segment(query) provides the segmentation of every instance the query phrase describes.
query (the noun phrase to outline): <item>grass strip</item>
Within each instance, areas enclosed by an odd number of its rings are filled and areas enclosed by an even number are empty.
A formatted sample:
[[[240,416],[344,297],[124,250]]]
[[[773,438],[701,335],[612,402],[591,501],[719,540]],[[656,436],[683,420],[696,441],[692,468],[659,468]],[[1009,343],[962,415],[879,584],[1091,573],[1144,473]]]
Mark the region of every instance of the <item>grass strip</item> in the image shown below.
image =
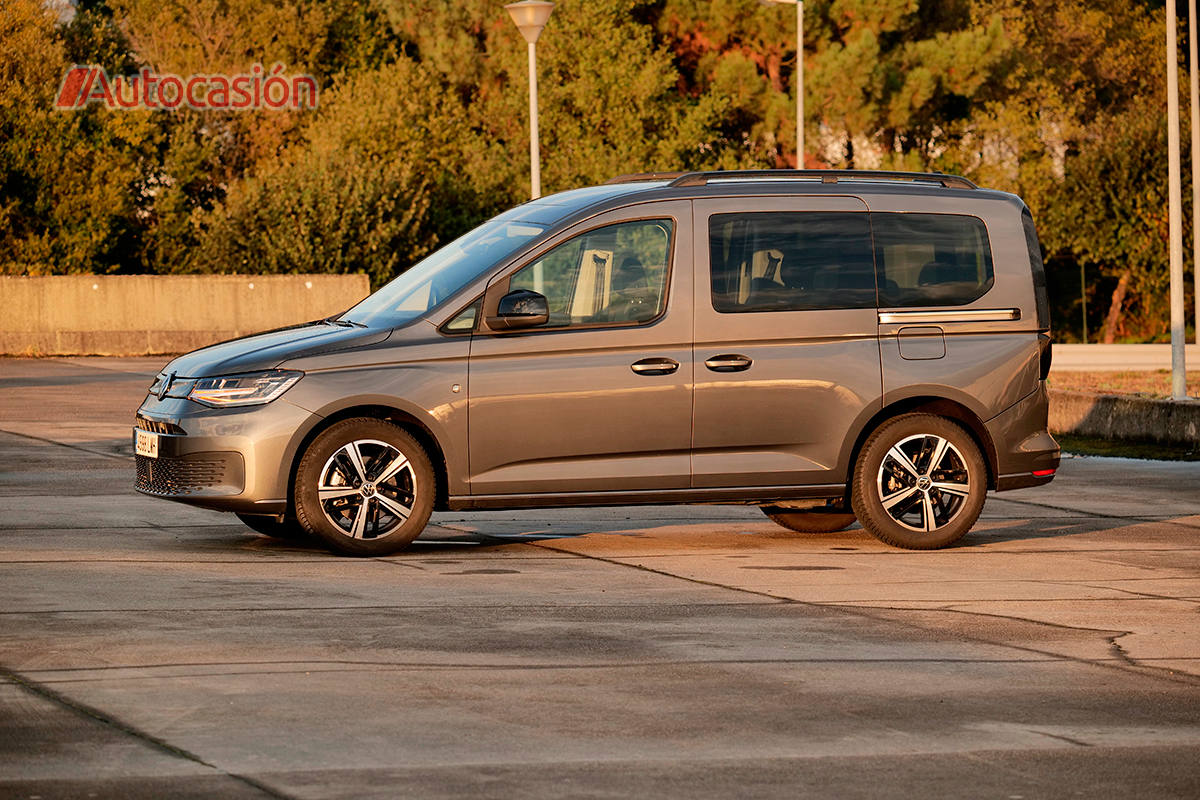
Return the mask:
[[[1064,452],[1082,455],[1117,457],[1147,460],[1200,461],[1200,447],[1193,445],[1167,444],[1147,441],[1116,440],[1090,436],[1082,436],[1070,434],[1054,434]]]

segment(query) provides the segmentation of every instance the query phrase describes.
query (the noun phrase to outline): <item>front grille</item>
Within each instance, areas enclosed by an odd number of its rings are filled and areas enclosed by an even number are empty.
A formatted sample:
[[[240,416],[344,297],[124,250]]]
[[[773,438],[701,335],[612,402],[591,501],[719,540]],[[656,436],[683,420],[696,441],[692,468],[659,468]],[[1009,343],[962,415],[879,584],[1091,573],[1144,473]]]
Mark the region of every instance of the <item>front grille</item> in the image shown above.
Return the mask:
[[[200,453],[177,458],[150,458],[143,456],[135,456],[136,468],[135,488],[140,492],[161,496],[202,496],[239,494],[244,486],[244,470],[241,455],[237,453]]]
[[[159,434],[176,435],[185,435],[183,429],[173,423],[151,419],[141,414],[137,414],[135,420],[136,427],[142,430]]]

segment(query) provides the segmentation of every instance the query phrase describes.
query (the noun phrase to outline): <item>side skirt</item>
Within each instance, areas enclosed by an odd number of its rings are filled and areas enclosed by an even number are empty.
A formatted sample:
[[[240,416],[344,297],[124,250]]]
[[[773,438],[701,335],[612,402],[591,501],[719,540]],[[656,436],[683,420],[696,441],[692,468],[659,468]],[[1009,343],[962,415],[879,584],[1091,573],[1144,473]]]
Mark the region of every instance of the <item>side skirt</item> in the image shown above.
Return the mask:
[[[451,496],[448,500],[448,510],[527,509],[535,508],[644,505],[739,503],[744,504],[763,504],[785,500],[804,499],[836,499],[844,497],[846,484],[826,484],[822,485],[712,488],[580,493],[553,493],[514,495]]]

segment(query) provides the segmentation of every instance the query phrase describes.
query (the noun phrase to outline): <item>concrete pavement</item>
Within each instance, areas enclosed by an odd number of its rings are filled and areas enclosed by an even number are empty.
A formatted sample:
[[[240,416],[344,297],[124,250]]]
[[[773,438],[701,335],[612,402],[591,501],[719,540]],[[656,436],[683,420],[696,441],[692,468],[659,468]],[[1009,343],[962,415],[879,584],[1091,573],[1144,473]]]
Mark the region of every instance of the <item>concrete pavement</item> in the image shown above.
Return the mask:
[[[979,524],[958,548],[924,554],[890,549],[859,530],[811,537],[785,531],[744,506],[669,507],[443,514],[409,552],[386,559],[342,560],[312,546],[257,537],[230,517],[133,494],[128,438],[133,411],[161,359],[0,360],[0,696],[0,797],[797,797],[957,796],[1018,798],[1067,796],[1196,797],[1200,786],[1200,464],[1070,458],[1049,487],[992,495]]]

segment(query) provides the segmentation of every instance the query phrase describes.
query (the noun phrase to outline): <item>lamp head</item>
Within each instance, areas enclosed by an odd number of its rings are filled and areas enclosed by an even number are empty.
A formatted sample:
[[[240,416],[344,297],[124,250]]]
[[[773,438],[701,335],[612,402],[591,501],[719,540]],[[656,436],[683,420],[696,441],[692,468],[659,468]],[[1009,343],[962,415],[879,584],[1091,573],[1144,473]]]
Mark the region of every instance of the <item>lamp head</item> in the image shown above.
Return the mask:
[[[554,8],[554,3],[543,0],[521,0],[521,2],[510,3],[504,6],[519,29],[523,37],[530,43],[536,43]]]

